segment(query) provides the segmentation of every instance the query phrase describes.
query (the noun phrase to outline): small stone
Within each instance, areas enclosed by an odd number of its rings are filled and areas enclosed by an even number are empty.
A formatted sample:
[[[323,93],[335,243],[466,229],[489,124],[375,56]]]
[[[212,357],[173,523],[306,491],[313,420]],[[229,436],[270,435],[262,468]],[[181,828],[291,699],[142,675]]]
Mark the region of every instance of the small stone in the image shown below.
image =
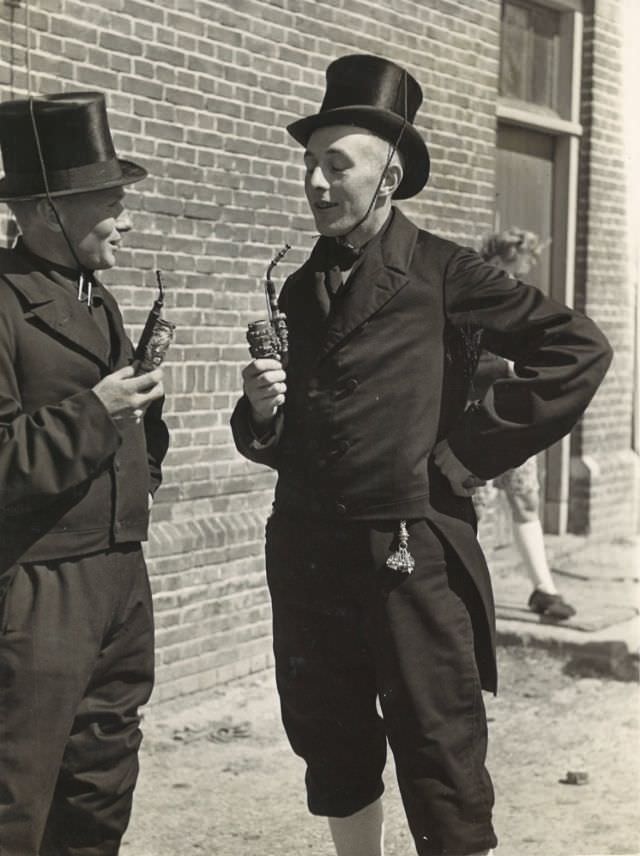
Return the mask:
[[[589,776],[587,772],[581,771],[568,771],[566,774],[566,779],[560,780],[562,783],[574,785],[583,785],[587,784],[589,780]]]

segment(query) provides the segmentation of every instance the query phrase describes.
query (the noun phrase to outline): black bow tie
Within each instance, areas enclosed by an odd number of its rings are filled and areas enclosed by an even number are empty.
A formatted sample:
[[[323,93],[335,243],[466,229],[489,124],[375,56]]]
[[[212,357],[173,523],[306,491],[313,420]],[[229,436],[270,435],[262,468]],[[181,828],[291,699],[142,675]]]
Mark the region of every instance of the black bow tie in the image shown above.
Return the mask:
[[[350,270],[362,255],[362,250],[355,247],[347,242],[339,239],[329,238],[323,238],[323,261],[325,270],[330,270],[337,267],[342,271]]]
[[[351,269],[361,256],[362,251],[342,241],[331,238],[321,237],[317,249],[315,278],[316,282],[315,289],[316,297],[320,308],[325,317],[329,314],[332,302],[338,293],[343,290],[343,272]]]

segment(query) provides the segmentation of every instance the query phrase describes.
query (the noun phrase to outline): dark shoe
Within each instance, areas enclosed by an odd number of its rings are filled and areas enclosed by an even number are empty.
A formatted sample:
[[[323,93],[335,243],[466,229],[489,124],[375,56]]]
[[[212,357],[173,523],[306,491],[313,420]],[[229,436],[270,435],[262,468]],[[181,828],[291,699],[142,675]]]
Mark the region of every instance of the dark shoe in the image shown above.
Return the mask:
[[[529,598],[528,605],[531,610],[546,618],[554,620],[565,620],[575,615],[576,611],[571,605],[564,601],[563,597],[558,594],[549,594],[538,589],[535,589]]]

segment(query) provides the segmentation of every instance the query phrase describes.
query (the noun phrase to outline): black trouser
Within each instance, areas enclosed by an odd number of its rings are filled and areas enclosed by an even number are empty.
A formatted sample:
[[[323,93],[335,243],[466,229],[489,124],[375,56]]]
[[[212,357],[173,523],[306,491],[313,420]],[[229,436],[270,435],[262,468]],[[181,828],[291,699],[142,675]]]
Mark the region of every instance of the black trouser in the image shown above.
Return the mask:
[[[151,599],[145,564],[139,544],[81,558],[13,566],[6,578],[9,584],[0,603],[0,855],[7,856],[113,856],[118,853],[121,838],[127,826],[138,769],[137,752],[140,742],[138,707],[147,701],[153,684],[153,625]]]
[[[294,518],[275,512],[267,526],[267,571],[273,606],[276,672],[284,724],[293,748],[307,763],[306,779],[310,812],[323,815],[348,817],[381,795],[387,738],[393,751],[401,794],[418,853],[424,856],[447,854],[462,856],[496,846],[491,819],[493,789],[485,767],[486,721],[475,657],[470,610],[476,608],[474,587],[455,555],[424,520],[411,522],[409,548],[417,563],[413,574],[405,576],[386,568],[385,563],[395,545],[396,523],[336,523]],[[380,702],[383,718],[376,713],[376,696]]]

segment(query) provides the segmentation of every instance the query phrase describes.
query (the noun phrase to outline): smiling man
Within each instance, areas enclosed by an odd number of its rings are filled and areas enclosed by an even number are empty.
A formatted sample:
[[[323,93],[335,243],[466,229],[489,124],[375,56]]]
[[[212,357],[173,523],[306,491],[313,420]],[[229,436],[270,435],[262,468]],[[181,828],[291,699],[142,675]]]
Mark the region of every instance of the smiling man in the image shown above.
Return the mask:
[[[133,351],[115,300],[93,274],[113,267],[123,235],[132,227],[123,204],[123,186],[146,177],[145,169],[115,156],[101,93],[75,93],[0,104],[0,139],[5,175],[0,181],[0,199],[10,206],[22,233],[14,249],[0,251],[0,854],[10,856],[114,856],[130,815],[140,738],[138,707],[148,699],[153,682],[153,624],[150,591],[140,542],[146,538],[150,497],[158,487],[169,436],[160,415],[163,393],[161,369],[137,377],[131,365]]]
[[[481,688],[496,691],[493,602],[488,571],[475,535],[475,518],[470,497],[475,486],[531,456],[569,431],[595,392],[611,358],[607,342],[592,322],[483,262],[476,253],[417,228],[391,202],[415,196],[427,183],[430,155],[412,122],[423,97],[418,82],[400,67],[379,57],[357,55],[338,58],[327,70],[327,91],[319,112],[290,124],[288,131],[305,149],[305,192],[320,235],[306,263],[285,282],[280,301],[289,323],[289,365],[270,359],[253,360],[244,370],[244,392],[231,419],[236,443],[243,455],[278,470],[274,509],[267,525],[267,575],[272,599],[276,674],[284,725],[293,748],[307,763],[306,784],[310,811],[327,816],[337,856],[380,856],[383,852],[382,775],[389,741],[409,824],[419,856],[486,854],[497,844],[492,825],[493,788],[485,766],[487,731]],[[514,361],[516,377],[498,381],[484,401],[465,411],[468,382],[474,369],[473,346],[480,332],[493,351]]]
[[[357,130],[351,126],[338,125],[318,128],[308,140],[304,157],[305,169],[305,192],[320,235],[337,238],[347,235],[353,245],[362,246],[379,231],[389,213],[388,207],[378,202],[370,206],[372,191],[382,175],[381,191],[397,188],[402,178],[402,168],[399,155],[393,146],[365,129]],[[363,219],[362,211],[369,212]]]

